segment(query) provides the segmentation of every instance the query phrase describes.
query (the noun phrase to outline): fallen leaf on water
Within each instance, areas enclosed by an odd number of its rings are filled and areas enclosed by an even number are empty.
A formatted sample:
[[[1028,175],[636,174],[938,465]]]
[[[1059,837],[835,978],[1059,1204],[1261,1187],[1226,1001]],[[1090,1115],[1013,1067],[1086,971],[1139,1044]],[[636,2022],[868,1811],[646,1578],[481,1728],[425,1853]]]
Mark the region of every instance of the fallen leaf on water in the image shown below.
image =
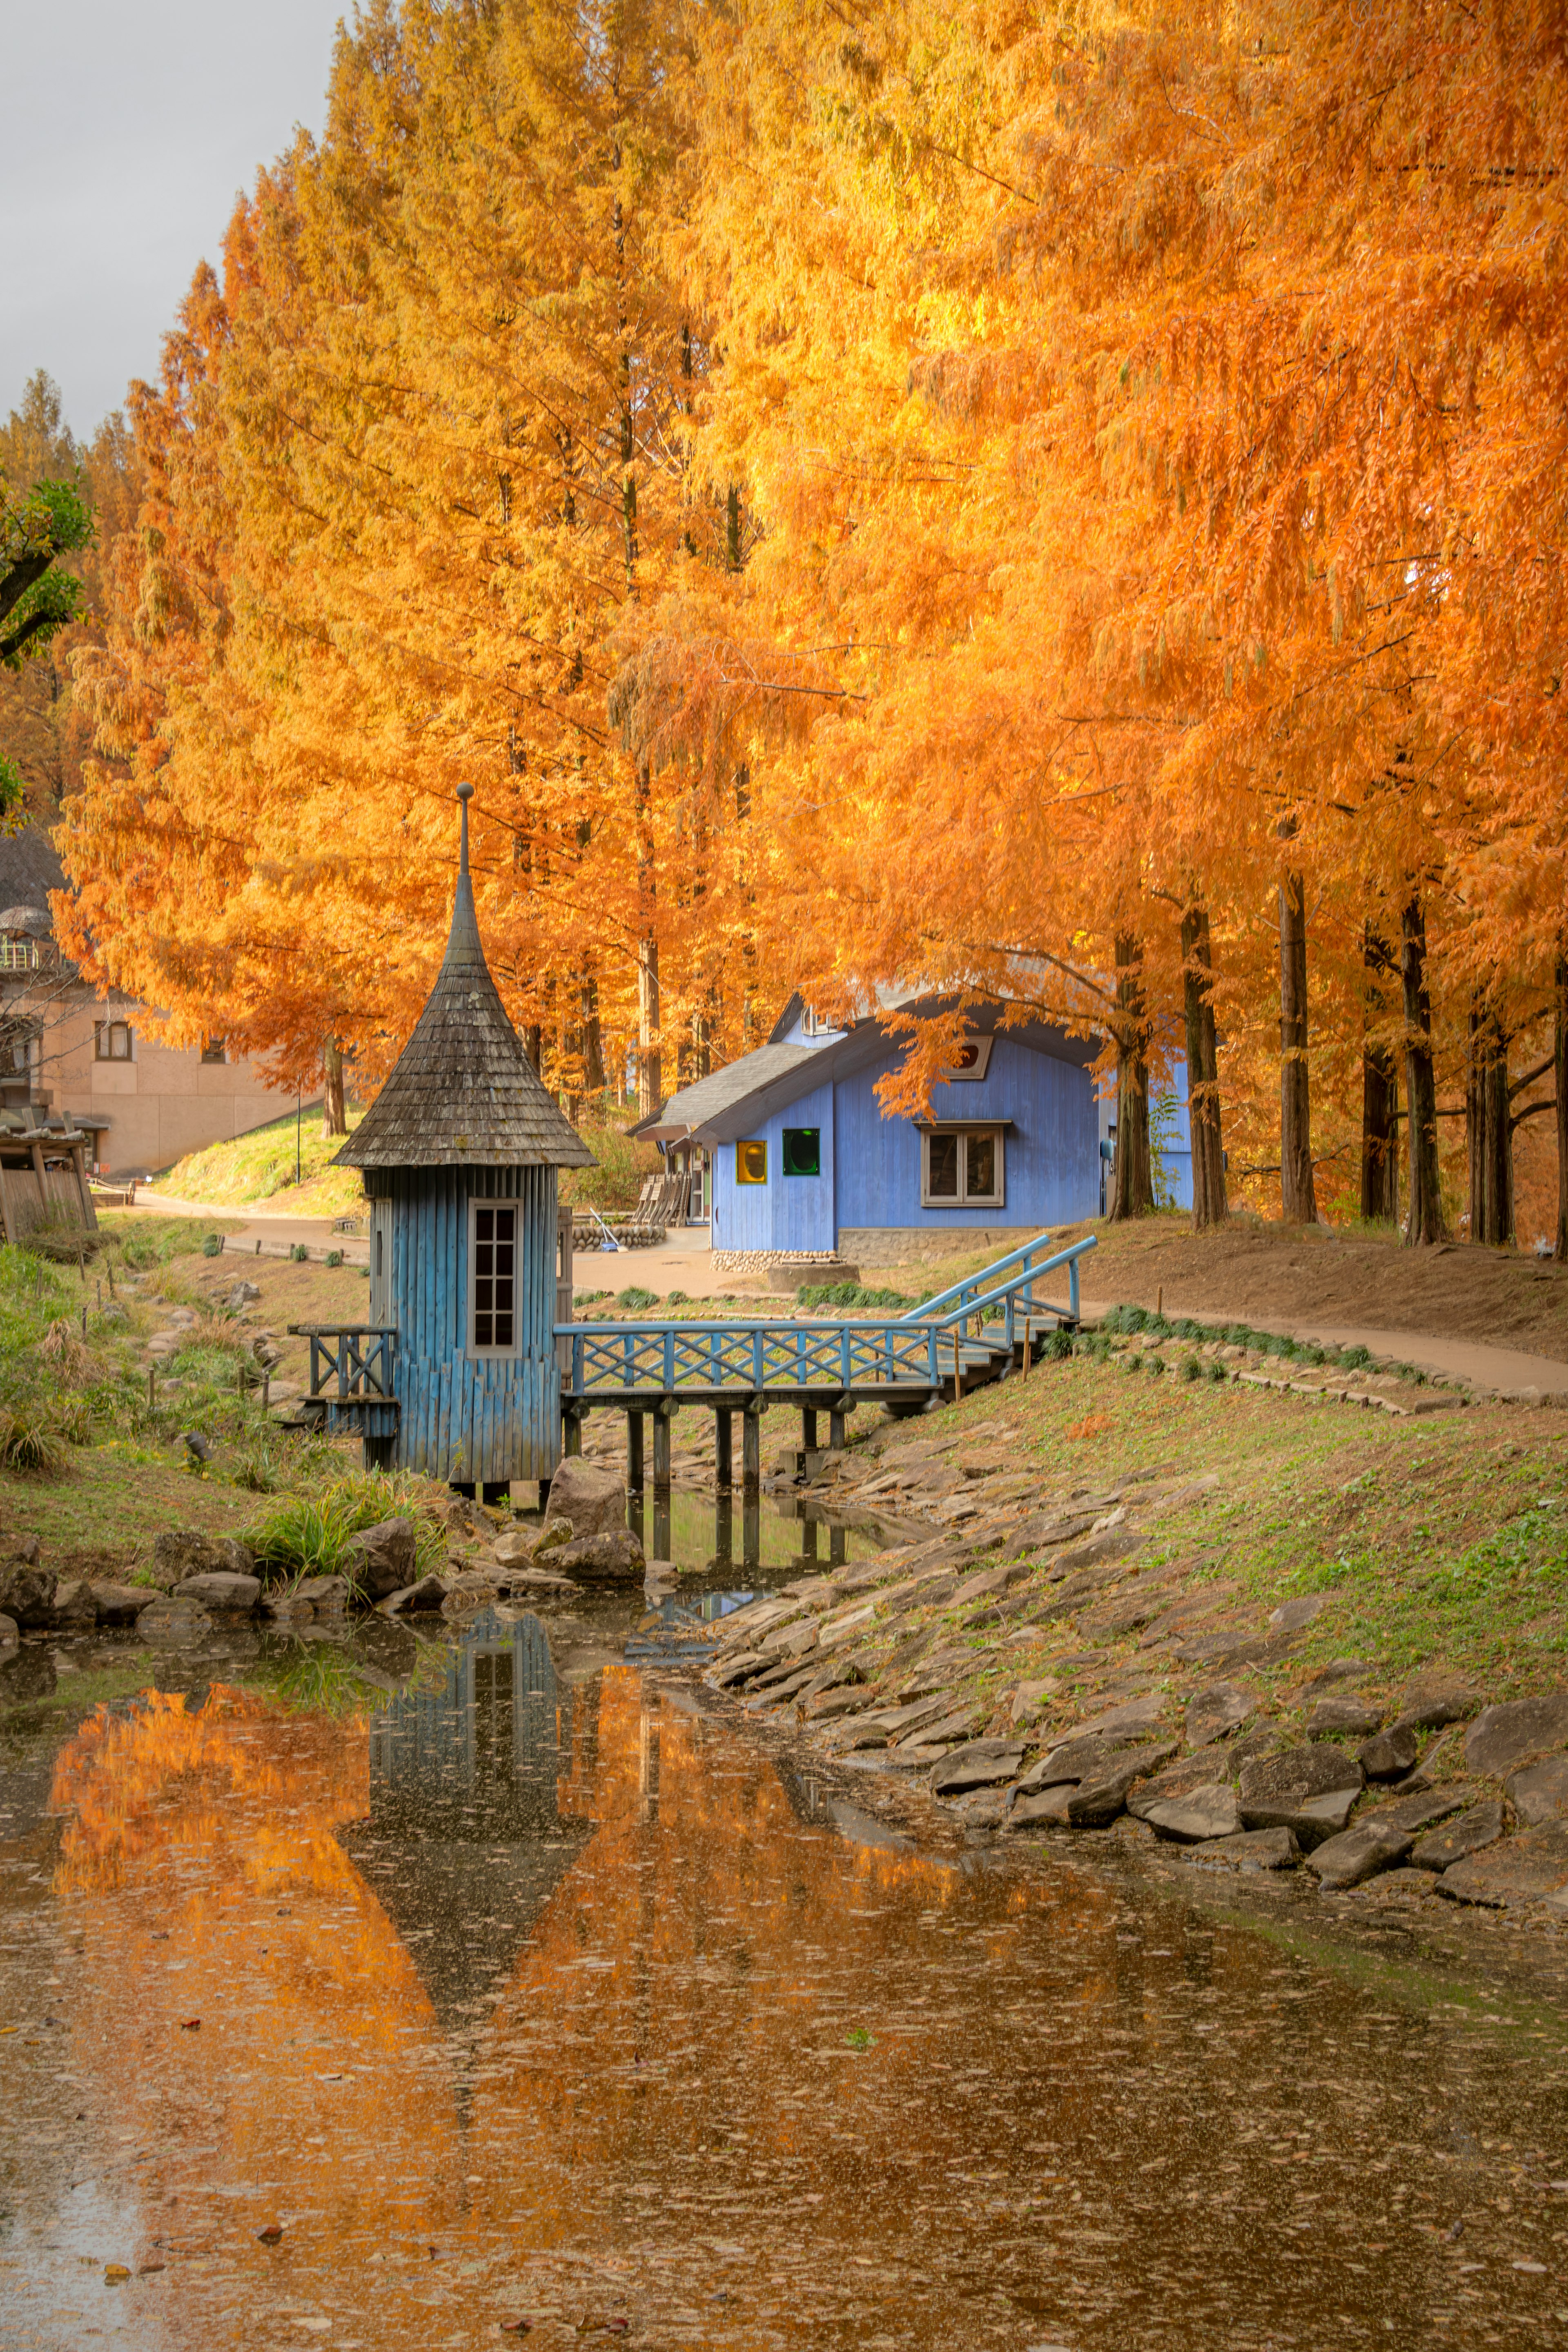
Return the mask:
[[[271,2221],[262,2227],[257,2233],[259,2242],[268,2244],[274,2244],[279,2241],[283,2233],[283,2227],[279,2222]]]
[[[181,2021],[181,2031],[193,2031],[199,2030],[202,2021],[198,2017]]]
[[[138,2275],[142,2276],[163,2272],[166,2266],[162,2260],[151,2260],[138,2265]]]
[[[519,2317],[500,2322],[500,2333],[521,2333],[531,2332],[532,2321],[525,2317]]]
[[[106,2284],[118,2284],[127,2281],[132,2273],[126,2265],[116,2263],[110,2263],[105,2268],[104,2276]]]

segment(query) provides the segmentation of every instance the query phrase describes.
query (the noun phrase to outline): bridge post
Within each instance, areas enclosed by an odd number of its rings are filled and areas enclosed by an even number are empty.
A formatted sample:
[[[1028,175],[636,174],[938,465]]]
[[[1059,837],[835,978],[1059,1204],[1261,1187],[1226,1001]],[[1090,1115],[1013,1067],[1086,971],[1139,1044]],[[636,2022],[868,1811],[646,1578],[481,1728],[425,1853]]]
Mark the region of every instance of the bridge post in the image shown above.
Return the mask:
[[[843,1410],[830,1410],[829,1418],[829,1445],[831,1451],[842,1451],[846,1443],[846,1416]]]
[[[671,1437],[672,1408],[667,1401],[662,1400],[654,1411],[654,1479],[656,1500],[660,1491],[668,1492],[671,1482]]]
[[[720,1493],[728,1493],[732,1485],[732,1413],[728,1408],[717,1410],[715,1413],[716,1444],[716,1483]]]
[[[639,1411],[628,1411],[626,1418],[627,1433],[627,1485],[629,1492],[640,1494],[645,1485],[644,1414]]]
[[[808,1454],[816,1452],[817,1445],[817,1414],[814,1408],[802,1408],[802,1437],[803,1446]]]
[[[582,1452],[582,1438],[583,1418],[579,1412],[568,1409],[563,1415],[563,1452],[565,1456],[580,1456]]]
[[[829,1566],[844,1565],[847,1558],[847,1530],[842,1526],[835,1525],[829,1529]]]
[[[744,1488],[748,1496],[754,1496],[760,1486],[761,1466],[760,1454],[760,1433],[763,1401],[757,1397],[747,1403],[742,1414],[742,1473]]]

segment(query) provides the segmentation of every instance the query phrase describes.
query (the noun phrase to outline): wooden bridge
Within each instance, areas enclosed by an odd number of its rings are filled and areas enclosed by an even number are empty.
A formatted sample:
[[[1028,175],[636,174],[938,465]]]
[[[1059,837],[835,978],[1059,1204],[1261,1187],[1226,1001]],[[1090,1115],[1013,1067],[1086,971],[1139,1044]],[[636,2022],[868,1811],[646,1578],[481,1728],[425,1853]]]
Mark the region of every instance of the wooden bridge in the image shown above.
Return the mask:
[[[742,1485],[753,1490],[761,1481],[761,1414],[771,1405],[800,1410],[805,1466],[817,1455],[819,1413],[828,1416],[830,1448],[844,1444],[846,1416],[861,1404],[880,1403],[898,1415],[913,1414],[1029,1365],[1053,1330],[1079,1321],[1079,1261],[1096,1244],[1092,1236],[1055,1251],[1043,1234],[899,1318],[556,1321],[564,1453],[581,1453],[583,1421],[595,1409],[626,1414],[628,1482],[635,1493],[645,1486],[645,1425],[652,1417],[655,1490],[670,1484],[670,1421],[681,1406],[710,1410],[716,1415],[718,1485],[722,1491],[733,1486],[732,1423],[742,1417]],[[305,1417],[358,1428],[370,1444],[389,1444],[397,1428],[396,1332],[383,1327],[290,1326],[310,1340],[310,1390],[300,1404]],[[1067,1302],[1047,1299],[1036,1286],[1065,1271]]]

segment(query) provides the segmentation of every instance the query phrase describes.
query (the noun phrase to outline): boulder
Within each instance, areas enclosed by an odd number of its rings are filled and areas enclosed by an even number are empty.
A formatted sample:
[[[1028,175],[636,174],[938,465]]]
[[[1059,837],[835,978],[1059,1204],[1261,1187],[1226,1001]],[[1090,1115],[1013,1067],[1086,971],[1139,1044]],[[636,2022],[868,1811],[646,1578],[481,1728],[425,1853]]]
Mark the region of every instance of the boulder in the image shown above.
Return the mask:
[[[138,1616],[136,1629],[140,1639],[158,1646],[181,1647],[197,1641],[212,1630],[213,1621],[209,1613],[196,1602],[176,1601],[161,1594]]]
[[[1046,1788],[1080,1780],[1086,1774],[1098,1772],[1116,1752],[1115,1745],[1095,1737],[1070,1739],[1043,1754],[1020,1780],[1019,1796],[1032,1796]]]
[[[1439,1729],[1474,1716],[1480,1705],[1480,1695],[1458,1683],[1415,1685],[1406,1691],[1403,1706],[1394,1720],[1394,1728]]]
[[[1249,1829],[1289,1827],[1304,1848],[1312,1848],[1346,1826],[1351,1810],[1363,1785],[1361,1765],[1342,1750],[1327,1742],[1313,1742],[1246,1763],[1240,1776],[1240,1807],[1243,1822]]]
[[[1237,1728],[1255,1712],[1255,1700],[1236,1685],[1222,1682],[1196,1694],[1187,1707],[1185,1724],[1188,1744],[1194,1749],[1209,1745]]]
[[[546,1529],[561,1519],[570,1520],[574,1539],[626,1528],[627,1497],[622,1475],[593,1465],[579,1455],[566,1455],[551,1483],[545,1518]]]
[[[987,1788],[1011,1780],[1016,1775],[1024,1754],[1022,1746],[997,1738],[969,1742],[952,1751],[932,1769],[930,1785],[934,1794],[950,1795],[974,1789]]]
[[[374,1602],[407,1587],[416,1580],[416,1537],[413,1522],[405,1517],[393,1517],[354,1534],[345,1545],[345,1571],[358,1594]]]
[[[20,1630],[16,1621],[8,1615],[0,1614],[0,1651],[18,1645],[20,1637]]]
[[[1136,1739],[1157,1726],[1166,1711],[1168,1703],[1160,1694],[1152,1694],[1127,1702],[1074,1727],[1074,1738],[1095,1737],[1124,1743]]]
[[[1007,1796],[1004,1788],[977,1788],[953,1801],[952,1809],[966,1826],[972,1829],[991,1829],[1002,1826],[1007,1815]]]
[[[1160,1837],[1184,1845],[1237,1834],[1242,1830],[1237,1790],[1225,1783],[1210,1782],[1184,1795],[1141,1804],[1137,1816],[1148,1822]]]
[[[233,1288],[228,1295],[226,1302],[227,1309],[231,1314],[237,1315],[247,1305],[259,1300],[262,1295],[259,1287],[247,1280],[242,1279]]]
[[[163,1597],[156,1587],[121,1585],[110,1581],[95,1580],[89,1585],[99,1622],[111,1624],[131,1624],[136,1622],[146,1608]]]
[[[1030,1795],[1017,1797],[1007,1818],[1006,1825],[1011,1832],[1041,1826],[1066,1826],[1068,1822],[1068,1805],[1077,1790],[1077,1783],[1062,1783]]]
[[[499,1566],[510,1569],[528,1565],[533,1559],[539,1539],[539,1530],[514,1528],[504,1531],[497,1539],[493,1548],[493,1557]]]
[[[259,1575],[253,1553],[247,1545],[236,1538],[226,1537],[217,1539],[217,1549],[222,1557],[221,1567],[231,1573],[251,1576]]]
[[[1372,1816],[1325,1841],[1307,1854],[1307,1866],[1316,1874],[1324,1890],[1346,1890],[1403,1862],[1412,1848],[1411,1833],[1398,1830],[1386,1821]]]
[[[1149,1809],[1156,1803],[1185,1798],[1194,1790],[1235,1780],[1225,1769],[1227,1759],[1206,1749],[1181,1758],[1142,1783],[1129,1798],[1128,1811],[1136,1818],[1148,1818]]]
[[[1421,1741],[1415,1728],[1405,1727],[1387,1730],[1363,1741],[1357,1752],[1357,1759],[1369,1780],[1390,1780],[1410,1773],[1420,1757]]]
[[[1380,1807],[1369,1818],[1387,1822],[1399,1830],[1415,1833],[1447,1819],[1464,1809],[1475,1797],[1475,1790],[1464,1784],[1452,1784],[1446,1789],[1426,1794],[1413,1794]]]
[[[1180,1850],[1190,1857],[1216,1862],[1232,1868],[1248,1870],[1278,1870],[1295,1867],[1301,1855],[1295,1834],[1285,1825],[1232,1835]]]
[[[1510,1909],[1560,1897],[1568,1887],[1568,1822],[1553,1822],[1491,1845],[1485,1852],[1454,1864],[1436,1880],[1436,1891],[1451,1900]]]
[[[83,1578],[69,1579],[62,1577],[57,1582],[51,1623],[58,1628],[95,1624],[97,1621],[97,1609],[89,1580]]]
[[[56,1592],[58,1580],[55,1573],[36,1564],[14,1560],[0,1570],[0,1610],[22,1628],[44,1630],[53,1625]]]
[[[1357,1694],[1348,1693],[1321,1698],[1313,1708],[1305,1727],[1309,1737],[1314,1738],[1333,1735],[1347,1735],[1361,1738],[1378,1732],[1383,1721],[1382,1715]]]
[[[193,1601],[216,1613],[250,1613],[260,1597],[261,1586],[257,1577],[223,1570],[198,1574],[184,1579],[174,1589],[173,1600]]]
[[[1476,1719],[1466,1738],[1466,1761],[1471,1770],[1500,1779],[1535,1755],[1568,1745],[1568,1694],[1552,1694],[1489,1706]]]
[[[332,1574],[302,1579],[292,1589],[294,1599],[308,1601],[318,1615],[339,1613],[345,1609],[349,1595],[348,1580],[342,1575]]]
[[[1289,1599],[1270,1612],[1268,1622],[1270,1628],[1278,1632],[1295,1632],[1313,1621],[1323,1608],[1326,1596],[1321,1593],[1310,1593]]]
[[[1513,1774],[1504,1786],[1520,1821],[1529,1827],[1568,1816],[1568,1757],[1554,1756]]]
[[[447,1616],[469,1615],[479,1610],[492,1605],[498,1597],[498,1588],[493,1575],[479,1570],[465,1570],[447,1575],[447,1592],[441,1603],[441,1612]]]
[[[262,1614],[280,1623],[302,1624],[312,1621],[315,1613],[312,1604],[307,1600],[301,1600],[296,1591],[284,1587],[278,1587],[263,1592],[259,1605]]]
[[[217,1540],[195,1530],[164,1530],[154,1538],[151,1572],[156,1583],[170,1591],[190,1577],[199,1574],[229,1571],[234,1565]]]
[[[550,1551],[547,1563],[552,1570],[569,1577],[641,1578],[647,1566],[642,1545],[635,1534],[623,1524],[571,1541]]]
[[[447,1595],[447,1586],[446,1578],[437,1573],[429,1573],[405,1591],[388,1597],[380,1606],[384,1614],[413,1613],[439,1611]]]
[[[1441,1874],[1456,1864],[1502,1838],[1504,1823],[1501,1803],[1496,1800],[1486,1800],[1466,1809],[1421,1838],[1410,1856],[1415,1866]]]
[[[21,1539],[5,1557],[5,1564],[18,1563],[36,1567],[40,1563],[42,1557],[42,1540],[34,1535]]]
[[[1068,1795],[1068,1820],[1075,1826],[1104,1826],[1121,1813],[1134,1782],[1155,1772],[1174,1754],[1177,1742],[1168,1741],[1115,1752],[1095,1774],[1082,1778]]]

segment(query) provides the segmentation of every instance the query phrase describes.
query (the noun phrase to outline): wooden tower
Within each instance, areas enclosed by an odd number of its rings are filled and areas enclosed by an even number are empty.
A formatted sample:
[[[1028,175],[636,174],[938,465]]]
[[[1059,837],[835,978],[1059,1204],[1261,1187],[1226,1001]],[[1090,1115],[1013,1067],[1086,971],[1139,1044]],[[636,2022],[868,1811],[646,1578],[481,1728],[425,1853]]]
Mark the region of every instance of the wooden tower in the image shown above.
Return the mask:
[[[594,1165],[594,1156],[543,1087],[507,1016],[481,950],[468,866],[468,807],[471,785],[458,786],[461,806],[459,872],[445,961],[418,1023],[373,1106],[335,1161],[361,1169],[371,1205],[371,1328],[389,1332],[394,1406],[373,1410],[363,1420],[366,1462],[408,1467],[462,1487],[501,1493],[512,1478],[550,1480],[560,1460],[560,1378],[552,1330],[557,1316],[557,1169]]]

